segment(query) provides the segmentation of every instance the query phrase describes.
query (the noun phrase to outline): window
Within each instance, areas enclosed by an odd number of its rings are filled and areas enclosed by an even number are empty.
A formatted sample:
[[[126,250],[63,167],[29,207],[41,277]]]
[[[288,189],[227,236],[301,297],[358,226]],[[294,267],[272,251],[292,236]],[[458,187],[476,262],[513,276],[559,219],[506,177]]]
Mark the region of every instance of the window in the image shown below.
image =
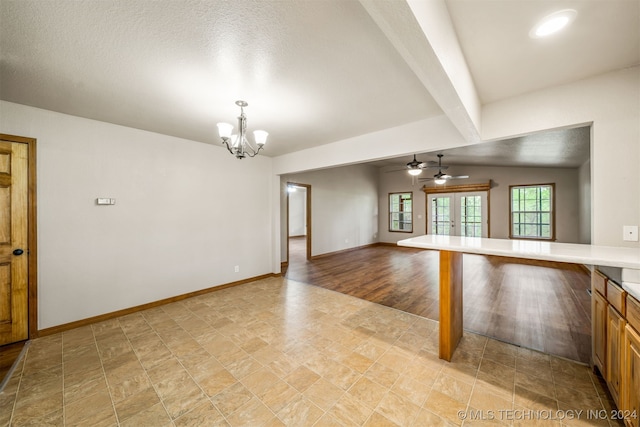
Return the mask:
[[[555,240],[554,211],[554,184],[545,184],[543,185],[510,186],[510,203],[511,209],[510,238],[529,239],[536,239]]]
[[[412,232],[412,193],[389,193],[389,231],[404,232]]]

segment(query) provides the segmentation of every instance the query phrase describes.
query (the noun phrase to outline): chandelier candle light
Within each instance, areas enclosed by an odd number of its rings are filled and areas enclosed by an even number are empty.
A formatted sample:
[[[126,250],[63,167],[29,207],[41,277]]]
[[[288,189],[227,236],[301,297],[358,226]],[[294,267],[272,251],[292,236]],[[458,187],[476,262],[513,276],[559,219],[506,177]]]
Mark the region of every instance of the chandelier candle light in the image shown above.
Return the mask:
[[[248,156],[253,158],[264,147],[269,132],[262,130],[253,131],[254,135],[255,145],[249,142],[246,136],[246,117],[243,108],[249,106],[246,101],[239,100],[235,103],[240,107],[241,111],[238,121],[239,135],[232,134],[233,130],[233,125],[226,123],[217,123],[219,135],[230,153],[234,155],[237,159],[242,159]]]

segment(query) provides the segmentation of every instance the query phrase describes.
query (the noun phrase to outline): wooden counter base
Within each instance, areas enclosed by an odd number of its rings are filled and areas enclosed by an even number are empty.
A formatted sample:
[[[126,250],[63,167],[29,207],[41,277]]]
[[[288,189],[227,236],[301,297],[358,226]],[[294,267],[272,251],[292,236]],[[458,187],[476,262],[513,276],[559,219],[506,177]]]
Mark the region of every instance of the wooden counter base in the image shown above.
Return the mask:
[[[442,250],[439,255],[439,285],[440,289],[439,317],[440,321],[439,332],[439,357],[447,361],[451,361],[453,353],[463,334],[463,285],[462,281],[463,273],[462,253]]]

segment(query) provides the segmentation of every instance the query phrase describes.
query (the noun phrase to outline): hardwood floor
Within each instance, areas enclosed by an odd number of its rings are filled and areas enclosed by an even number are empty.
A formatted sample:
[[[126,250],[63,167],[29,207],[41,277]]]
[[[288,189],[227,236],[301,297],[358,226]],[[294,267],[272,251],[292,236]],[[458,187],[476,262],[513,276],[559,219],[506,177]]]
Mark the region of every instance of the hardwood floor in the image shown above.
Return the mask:
[[[590,296],[587,291],[590,287],[590,276],[580,265],[465,254],[463,271],[464,289],[464,329],[485,335],[507,342],[589,364],[591,352]],[[438,321],[438,252],[391,246],[376,246],[321,257],[311,261],[305,259],[305,238],[292,238],[290,242],[289,266],[286,272],[287,278],[333,290]]]

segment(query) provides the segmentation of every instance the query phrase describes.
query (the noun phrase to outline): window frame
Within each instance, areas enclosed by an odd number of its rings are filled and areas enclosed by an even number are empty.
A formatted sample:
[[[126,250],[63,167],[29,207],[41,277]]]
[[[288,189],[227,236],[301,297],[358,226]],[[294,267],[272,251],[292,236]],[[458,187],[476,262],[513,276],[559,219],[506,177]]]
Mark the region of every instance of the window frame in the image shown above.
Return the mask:
[[[516,240],[554,241],[556,240],[556,196],[555,183],[544,183],[540,184],[533,184],[511,185],[509,187],[509,238]],[[550,204],[550,211],[513,211],[513,189],[518,188],[532,188],[534,187],[538,188],[545,187],[549,187],[551,191]],[[533,236],[529,237],[529,236],[514,235],[514,223],[513,214],[519,212],[525,213],[530,212],[539,214],[544,213],[549,213],[550,217],[550,237]],[[542,224],[539,221],[538,224]]]
[[[388,193],[388,226],[389,232],[413,233],[414,226],[413,215],[413,211],[414,199],[412,191],[404,191],[402,192],[394,192]],[[392,197],[399,195],[406,195],[407,193],[410,197],[411,205],[411,211],[407,212],[401,210],[396,212],[392,210]],[[398,229],[393,229],[392,225],[393,221],[392,217],[394,213],[410,213],[410,230]],[[400,205],[404,205],[401,202]],[[403,223],[407,223],[404,220]]]

